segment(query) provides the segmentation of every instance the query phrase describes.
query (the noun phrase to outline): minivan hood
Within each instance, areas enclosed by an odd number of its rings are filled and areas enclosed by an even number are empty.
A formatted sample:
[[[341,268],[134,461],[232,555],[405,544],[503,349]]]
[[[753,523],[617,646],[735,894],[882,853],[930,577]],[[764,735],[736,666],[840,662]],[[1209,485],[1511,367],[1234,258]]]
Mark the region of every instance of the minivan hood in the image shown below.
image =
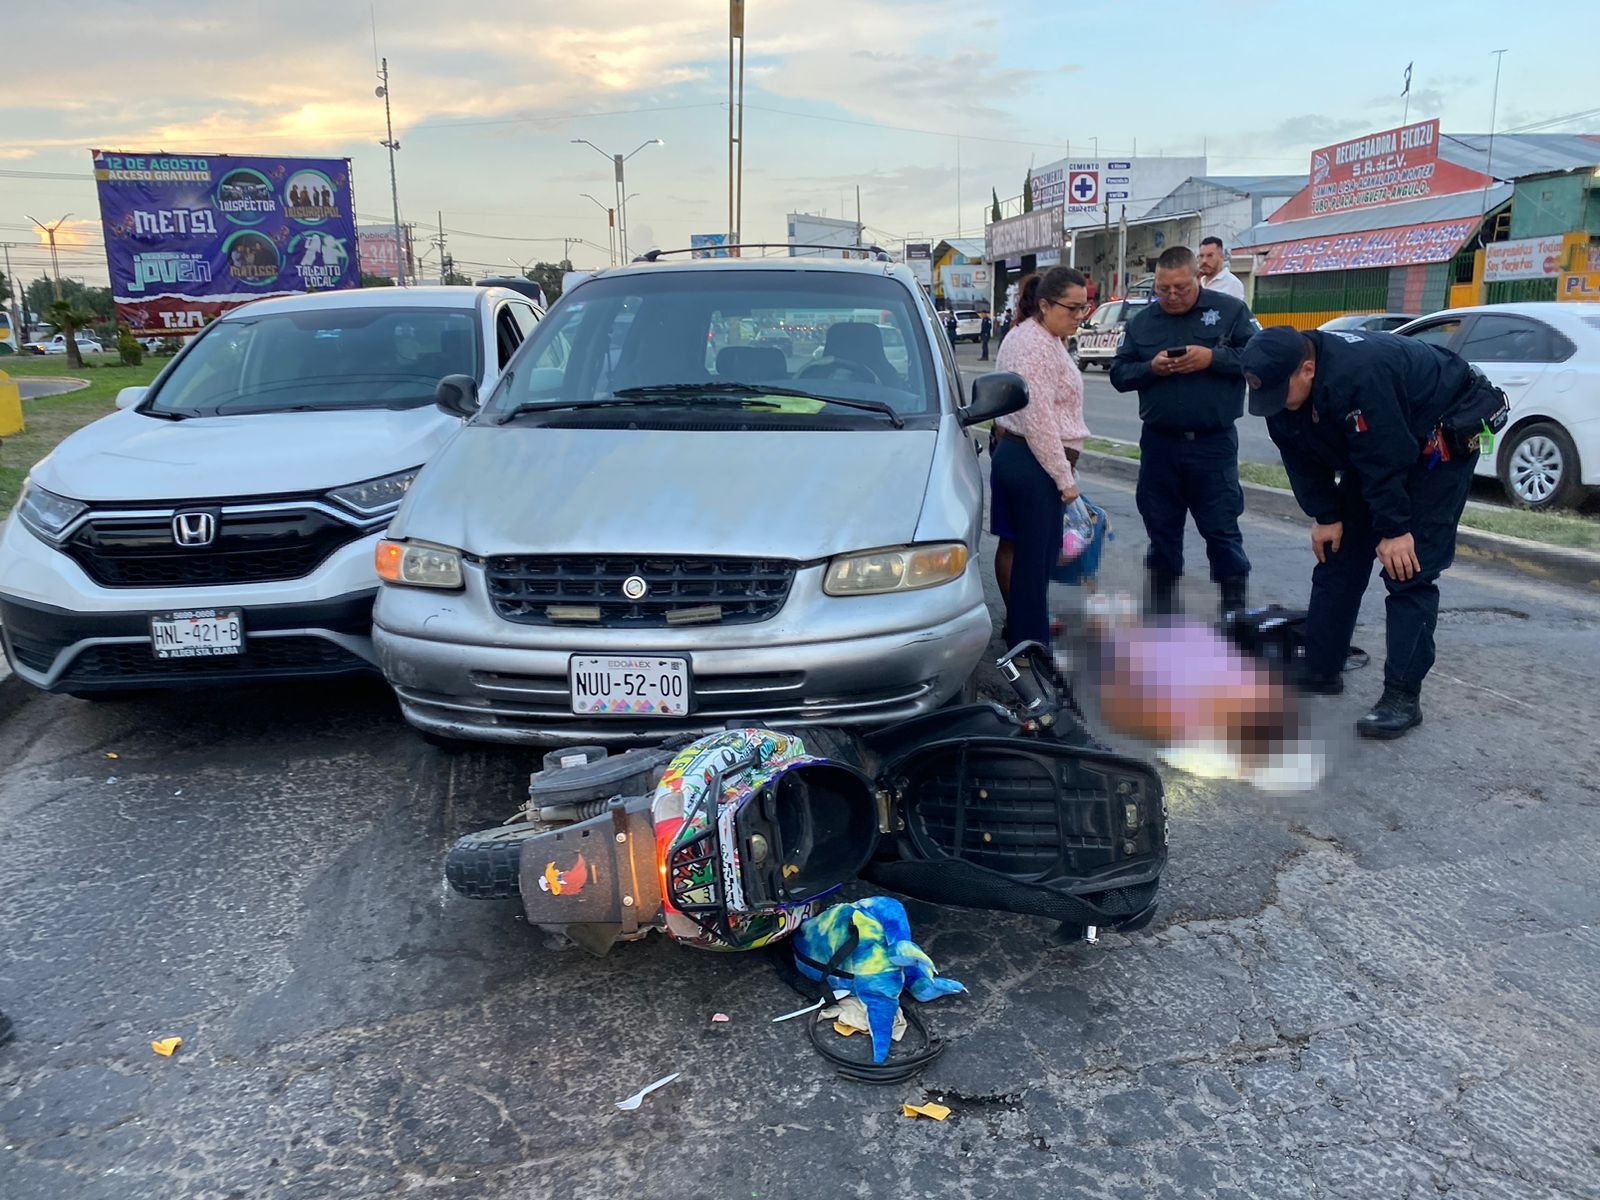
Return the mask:
[[[836,553],[909,543],[916,534],[937,436],[937,430],[775,431],[599,430],[468,426],[419,477],[391,528],[396,535],[459,548],[473,555],[603,553],[700,554],[818,560]]]
[[[417,409],[257,414],[165,420],[124,409],[95,422],[65,439],[32,473],[39,487],[85,502],[125,502],[312,493],[386,475],[422,464],[460,427],[460,421],[431,405]]]

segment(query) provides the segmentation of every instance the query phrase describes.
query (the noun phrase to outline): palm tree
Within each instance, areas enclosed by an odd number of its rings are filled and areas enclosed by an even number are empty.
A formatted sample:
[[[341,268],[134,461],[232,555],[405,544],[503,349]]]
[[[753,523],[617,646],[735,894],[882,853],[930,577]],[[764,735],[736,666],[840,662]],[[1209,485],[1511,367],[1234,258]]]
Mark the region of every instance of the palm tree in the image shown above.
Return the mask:
[[[65,336],[68,368],[82,369],[84,365],[76,339],[77,331],[92,324],[95,318],[94,314],[78,306],[75,301],[62,300],[51,303],[45,310],[46,319],[53,330]]]

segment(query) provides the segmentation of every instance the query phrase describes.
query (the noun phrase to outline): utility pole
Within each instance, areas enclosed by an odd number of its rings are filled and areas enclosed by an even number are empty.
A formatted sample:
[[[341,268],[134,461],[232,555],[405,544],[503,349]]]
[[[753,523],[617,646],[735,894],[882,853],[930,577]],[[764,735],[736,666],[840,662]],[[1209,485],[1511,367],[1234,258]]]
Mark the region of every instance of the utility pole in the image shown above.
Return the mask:
[[[17,279],[12,271],[9,253],[12,243],[3,243],[5,259],[5,270],[7,286],[11,295],[14,332],[19,344],[26,338],[28,332],[24,327],[21,314],[21,289]]]
[[[401,287],[406,285],[405,247],[402,241],[402,230],[399,211],[395,162],[395,153],[401,148],[393,134],[386,55],[381,61],[378,77],[382,82],[374,93],[384,100],[387,139],[379,143],[388,149],[396,249],[398,283]]]
[[[1480,214],[1477,238],[1478,247],[1486,247],[1487,243],[1483,228],[1487,210],[1487,194],[1494,181],[1492,170],[1495,126],[1497,122],[1498,90],[1503,56],[1506,50],[1500,49],[1491,52],[1497,60],[1491,107],[1491,116],[1487,150],[1484,171],[1485,181],[1480,198]],[[1480,286],[1480,293],[1484,289]]]
[[[59,302],[62,298],[61,278],[57,253],[56,230],[73,214],[69,213],[64,215],[54,223],[48,226],[29,216],[30,221],[47,234],[52,263],[54,299]]]
[[[962,172],[961,167],[961,136],[956,134],[956,183],[958,215],[956,233],[957,239],[962,236],[961,210],[962,206],[961,195]]]
[[[449,282],[444,272],[444,263],[446,239],[442,219],[442,211],[437,211],[438,223],[438,234],[435,241],[440,253],[440,284],[443,285]]]
[[[729,210],[728,237],[729,245],[736,247],[740,241],[742,221],[742,179],[744,66],[745,50],[745,0],[730,0],[729,49]],[[737,80],[735,72],[735,41],[737,41]]]

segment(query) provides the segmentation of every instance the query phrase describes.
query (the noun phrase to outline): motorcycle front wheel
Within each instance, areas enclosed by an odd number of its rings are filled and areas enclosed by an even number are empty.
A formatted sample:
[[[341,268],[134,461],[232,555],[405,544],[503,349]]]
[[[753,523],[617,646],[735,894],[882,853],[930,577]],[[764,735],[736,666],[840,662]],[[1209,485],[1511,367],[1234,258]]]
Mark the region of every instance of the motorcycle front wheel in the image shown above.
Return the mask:
[[[520,857],[523,843],[548,829],[544,826],[522,823],[495,827],[464,836],[451,847],[445,862],[446,879],[452,889],[465,896],[477,899],[503,899],[520,897]]]

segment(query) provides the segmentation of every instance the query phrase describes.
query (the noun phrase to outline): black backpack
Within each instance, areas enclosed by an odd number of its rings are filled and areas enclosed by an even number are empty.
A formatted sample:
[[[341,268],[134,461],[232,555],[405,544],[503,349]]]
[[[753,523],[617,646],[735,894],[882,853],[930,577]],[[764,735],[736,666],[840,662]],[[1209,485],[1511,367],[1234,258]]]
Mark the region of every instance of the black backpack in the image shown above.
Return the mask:
[[[1305,656],[1307,612],[1273,605],[1231,611],[1224,616],[1222,633],[1245,653],[1264,662],[1291,685],[1297,685],[1305,676],[1304,660]],[[1352,645],[1344,667],[1346,671],[1367,665],[1368,655]]]

